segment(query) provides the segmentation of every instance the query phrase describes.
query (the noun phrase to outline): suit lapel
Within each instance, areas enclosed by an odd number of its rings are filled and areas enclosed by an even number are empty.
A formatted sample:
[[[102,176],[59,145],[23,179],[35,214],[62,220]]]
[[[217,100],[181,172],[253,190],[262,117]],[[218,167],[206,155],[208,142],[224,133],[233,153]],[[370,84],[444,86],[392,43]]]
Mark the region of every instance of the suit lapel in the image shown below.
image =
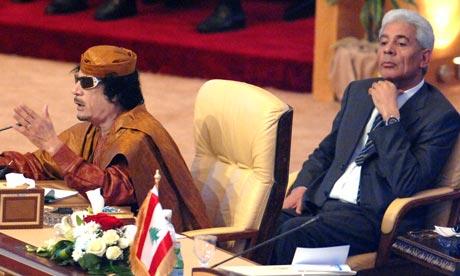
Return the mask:
[[[410,125],[411,125],[417,121],[420,117],[418,110],[422,109],[426,104],[429,94],[429,89],[426,82],[419,91],[414,95],[404,104],[400,110],[401,122],[407,130]]]

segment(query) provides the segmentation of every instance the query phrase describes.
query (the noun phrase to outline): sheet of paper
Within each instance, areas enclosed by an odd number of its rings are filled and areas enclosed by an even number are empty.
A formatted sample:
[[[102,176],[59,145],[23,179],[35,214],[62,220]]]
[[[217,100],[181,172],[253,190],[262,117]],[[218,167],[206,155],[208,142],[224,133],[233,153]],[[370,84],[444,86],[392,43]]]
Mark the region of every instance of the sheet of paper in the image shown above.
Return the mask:
[[[20,173],[9,173],[5,175],[6,181],[6,187],[9,188],[15,188],[24,184],[26,184],[30,187],[27,188],[35,188],[35,181],[32,179],[31,179],[24,177],[24,175]]]
[[[292,262],[292,264],[304,264],[327,265],[336,265],[345,264],[348,256],[349,249],[350,245],[345,245],[343,246],[339,246],[316,248],[302,248],[298,247],[295,252]]]
[[[336,265],[270,265],[266,266],[223,266],[218,269],[228,272],[232,273],[229,275],[241,275],[264,276],[290,276],[313,275],[354,275],[357,273],[351,270],[347,265],[340,266]]]
[[[435,229],[434,231],[438,234],[445,237],[451,237],[453,236],[460,237],[460,233],[455,232],[454,228],[448,227],[435,226],[434,225]]]
[[[44,193],[45,197],[48,197],[50,202],[61,199],[65,198],[78,194],[78,192],[76,191],[70,190],[54,189],[48,188],[44,188]],[[51,198],[54,197],[54,199]]]
[[[102,195],[101,194],[101,188],[96,188],[98,189],[91,190],[86,192],[87,197],[90,202],[93,213],[96,214],[100,213],[105,205],[105,201]]]

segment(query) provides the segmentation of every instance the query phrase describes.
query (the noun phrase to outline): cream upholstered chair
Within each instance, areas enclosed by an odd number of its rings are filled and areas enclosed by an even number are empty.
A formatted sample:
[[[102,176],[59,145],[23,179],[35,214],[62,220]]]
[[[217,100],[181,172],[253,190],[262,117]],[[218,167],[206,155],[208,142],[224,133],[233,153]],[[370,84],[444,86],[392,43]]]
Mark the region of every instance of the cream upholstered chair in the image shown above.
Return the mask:
[[[380,240],[377,252],[373,252],[352,256],[347,259],[347,262],[352,269],[357,271],[369,269],[391,263],[390,257],[391,247],[397,235],[397,229],[403,220],[405,215],[412,209],[423,206],[429,206],[425,227],[432,229],[434,225],[447,226],[451,226],[458,223],[460,207],[460,135],[450,157],[443,170],[434,188],[419,192],[411,197],[395,199],[387,208],[382,219]],[[289,181],[288,186],[292,185],[297,175],[297,171],[289,175]]]
[[[246,241],[242,247],[247,247],[263,241],[274,234],[275,223],[281,209],[287,183],[289,166],[292,120],[293,113],[292,108],[264,89],[246,83],[224,80],[212,80],[205,83],[200,89],[195,103],[194,126],[194,134],[196,151],[191,170],[195,183],[200,191],[206,206],[207,214],[213,224],[214,228],[191,231],[184,233],[189,236],[201,234],[213,234],[218,236],[219,241],[242,240]],[[255,255],[259,262],[263,262],[266,255],[259,252]],[[241,246],[233,250],[242,251]]]

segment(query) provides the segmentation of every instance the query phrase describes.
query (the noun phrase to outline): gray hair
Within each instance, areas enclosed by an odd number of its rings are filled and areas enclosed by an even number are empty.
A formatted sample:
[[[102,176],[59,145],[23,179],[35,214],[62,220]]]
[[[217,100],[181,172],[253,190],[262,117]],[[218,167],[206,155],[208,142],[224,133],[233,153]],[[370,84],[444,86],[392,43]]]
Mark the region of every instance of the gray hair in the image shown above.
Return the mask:
[[[410,10],[402,9],[393,9],[386,13],[382,20],[382,24],[379,33],[379,37],[381,36],[386,25],[394,22],[401,21],[405,22],[412,25],[416,28],[416,38],[419,44],[423,48],[432,50],[434,46],[434,35],[432,27],[430,23],[423,17],[416,12]]]

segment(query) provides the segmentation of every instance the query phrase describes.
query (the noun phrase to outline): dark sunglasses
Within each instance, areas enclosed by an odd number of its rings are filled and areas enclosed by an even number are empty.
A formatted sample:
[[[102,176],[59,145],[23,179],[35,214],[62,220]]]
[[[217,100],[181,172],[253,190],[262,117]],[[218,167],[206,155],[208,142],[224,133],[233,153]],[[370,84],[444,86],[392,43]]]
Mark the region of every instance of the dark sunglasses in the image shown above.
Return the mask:
[[[76,75],[74,75],[75,81],[75,83],[80,82],[80,86],[84,89],[91,89],[97,87],[98,84],[102,82],[102,80],[95,77],[89,76],[84,76],[80,77]]]

